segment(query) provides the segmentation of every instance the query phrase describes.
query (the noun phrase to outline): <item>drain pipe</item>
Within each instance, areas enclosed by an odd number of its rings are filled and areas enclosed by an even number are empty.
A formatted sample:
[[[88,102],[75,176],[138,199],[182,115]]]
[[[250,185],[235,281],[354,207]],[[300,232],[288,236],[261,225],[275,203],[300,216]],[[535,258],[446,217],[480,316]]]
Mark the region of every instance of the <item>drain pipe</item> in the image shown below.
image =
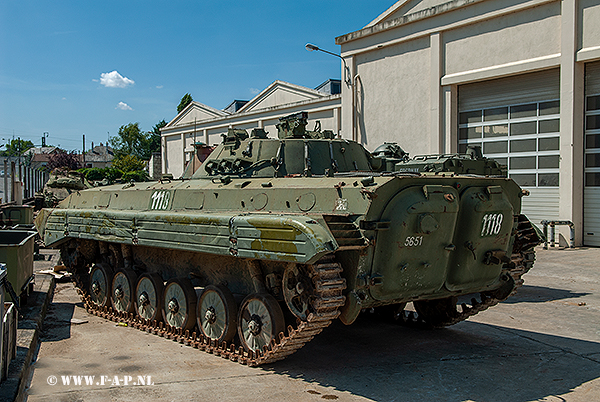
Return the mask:
[[[356,102],[357,104],[357,82],[360,77],[358,73],[354,75],[352,85],[352,125],[353,123],[352,130],[352,140],[358,142],[357,116],[357,110],[356,112],[357,107]]]

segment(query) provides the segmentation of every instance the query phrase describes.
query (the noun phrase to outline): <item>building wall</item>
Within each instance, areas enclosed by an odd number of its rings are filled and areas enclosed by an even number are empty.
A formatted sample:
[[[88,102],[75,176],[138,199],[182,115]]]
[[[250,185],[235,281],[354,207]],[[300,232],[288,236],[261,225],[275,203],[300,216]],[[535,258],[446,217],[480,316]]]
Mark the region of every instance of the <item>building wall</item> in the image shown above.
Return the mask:
[[[427,153],[431,148],[428,123],[429,97],[429,65],[430,53],[429,38],[425,37],[356,56],[358,78],[356,82],[356,112],[358,140],[369,149],[373,150],[385,141],[398,138],[401,146],[415,153]]]
[[[384,141],[398,142],[410,154],[456,152],[458,148],[458,120],[461,86],[508,77],[507,86],[513,85],[510,78],[533,72],[555,69],[560,72],[556,79],[560,98],[560,185],[555,188],[533,189],[532,198],[524,202],[524,211],[531,210],[537,221],[542,215],[538,200],[546,200],[550,217],[574,221],[576,228],[576,243],[581,244],[583,221],[583,170],[584,64],[600,58],[600,5],[598,0],[567,0],[559,1],[537,0],[487,0],[470,2],[462,0],[444,2],[425,0],[400,3],[395,11],[391,9],[361,30],[340,36],[336,40],[356,82],[353,86],[342,85],[342,107],[343,137],[358,139],[371,150]]]
[[[580,0],[577,15],[578,20],[581,22],[578,28],[579,33],[577,42],[578,46],[577,50],[587,49],[600,46],[600,24],[597,22],[600,21],[600,7],[597,0]]]
[[[537,58],[553,55],[558,55],[560,51],[560,3],[556,2],[543,5],[517,13],[506,15],[450,30],[444,31],[443,36],[445,59],[443,65],[444,74],[454,74]]]

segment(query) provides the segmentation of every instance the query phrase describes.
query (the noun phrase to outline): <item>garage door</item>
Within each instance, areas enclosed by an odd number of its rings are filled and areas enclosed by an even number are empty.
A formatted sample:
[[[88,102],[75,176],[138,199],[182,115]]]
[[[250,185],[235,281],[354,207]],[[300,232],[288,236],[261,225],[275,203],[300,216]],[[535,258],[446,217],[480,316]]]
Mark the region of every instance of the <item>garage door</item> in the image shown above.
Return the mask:
[[[523,198],[523,211],[531,221],[539,225],[542,219],[559,219],[559,153],[560,106],[559,69],[548,70],[548,71],[533,73],[459,86],[459,151],[463,152],[468,145],[480,145],[485,156],[492,158],[507,166],[509,176],[522,186],[530,191],[530,196]]]
[[[584,244],[591,246],[600,246],[600,62],[586,64],[585,91],[586,97],[585,112],[585,176],[584,199]]]

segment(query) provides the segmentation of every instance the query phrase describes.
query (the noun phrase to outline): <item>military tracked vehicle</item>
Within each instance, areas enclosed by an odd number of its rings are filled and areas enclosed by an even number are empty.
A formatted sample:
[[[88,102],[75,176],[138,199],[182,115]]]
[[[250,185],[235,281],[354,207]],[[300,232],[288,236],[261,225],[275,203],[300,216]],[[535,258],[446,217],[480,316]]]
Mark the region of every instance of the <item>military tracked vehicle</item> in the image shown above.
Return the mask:
[[[252,366],[277,361],[298,350],[337,318],[349,325],[365,310],[379,309],[400,322],[439,327],[454,324],[510,296],[522,282],[521,276],[534,264],[533,248],[540,240],[536,231],[521,211],[521,197],[526,194],[513,180],[503,177],[501,167],[475,153],[411,159],[394,144],[388,144],[372,155],[357,142],[336,138],[331,131],[308,131],[306,112],[280,119],[277,138],[269,138],[264,130],[229,130],[219,145],[190,179],[166,179],[151,183],[129,183],[74,192],[54,209],[44,209],[35,222],[47,246],[60,248],[63,261],[75,274],[88,311]]]

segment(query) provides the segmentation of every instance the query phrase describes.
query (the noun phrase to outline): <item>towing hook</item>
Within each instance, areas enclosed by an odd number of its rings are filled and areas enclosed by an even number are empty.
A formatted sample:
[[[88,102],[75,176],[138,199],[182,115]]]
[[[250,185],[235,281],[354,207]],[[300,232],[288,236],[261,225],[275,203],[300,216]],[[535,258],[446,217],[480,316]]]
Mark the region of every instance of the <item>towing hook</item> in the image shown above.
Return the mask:
[[[472,242],[470,241],[466,241],[464,245],[472,254],[474,258],[474,260],[477,260],[475,252],[475,248]]]
[[[508,258],[505,251],[501,250],[490,250],[485,253],[483,261],[486,265],[495,265],[503,263],[509,263],[511,262],[510,258]]]

